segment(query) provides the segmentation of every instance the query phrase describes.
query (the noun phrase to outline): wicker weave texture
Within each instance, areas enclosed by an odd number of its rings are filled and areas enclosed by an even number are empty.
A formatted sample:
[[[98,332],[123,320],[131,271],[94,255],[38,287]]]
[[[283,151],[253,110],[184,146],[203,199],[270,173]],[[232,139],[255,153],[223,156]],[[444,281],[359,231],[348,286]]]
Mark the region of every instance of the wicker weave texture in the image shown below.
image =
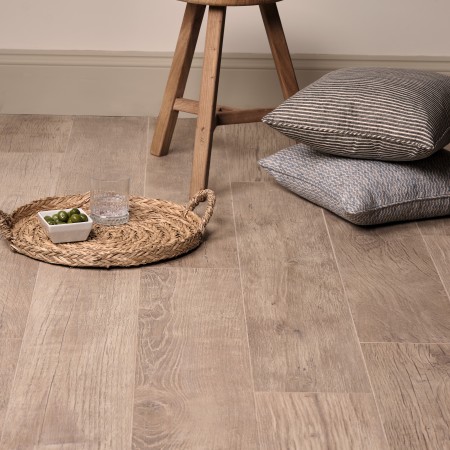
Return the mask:
[[[162,200],[134,196],[130,197],[130,219],[127,224],[118,226],[104,226],[95,224],[87,241],[62,244],[53,244],[40,225],[36,215],[38,211],[80,207],[89,212],[90,194],[59,197],[50,197],[32,202],[17,209],[10,215],[0,211],[0,234],[7,240],[14,251],[44,262],[75,267],[110,267],[117,266],[128,267],[146,264],[176,257],[196,248],[202,241],[206,226],[212,215],[215,203],[215,194],[210,190],[203,190],[194,196],[186,206]],[[192,211],[202,202],[208,202],[202,219]]]

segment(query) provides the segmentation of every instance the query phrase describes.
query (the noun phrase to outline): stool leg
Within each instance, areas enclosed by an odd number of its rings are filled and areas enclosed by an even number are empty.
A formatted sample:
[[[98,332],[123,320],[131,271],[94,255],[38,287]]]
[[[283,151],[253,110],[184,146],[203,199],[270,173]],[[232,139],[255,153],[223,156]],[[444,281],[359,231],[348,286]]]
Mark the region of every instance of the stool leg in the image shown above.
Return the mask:
[[[212,142],[214,129],[216,125],[216,112],[217,96],[222,50],[223,37],[226,13],[226,7],[209,6],[209,9],[202,77],[194,151],[190,192],[191,196],[198,192],[198,191],[207,187],[209,171]]]
[[[151,146],[151,153],[156,156],[163,156],[168,153],[170,144],[175,127],[178,115],[178,111],[173,110],[175,99],[183,96],[187,81],[201,25],[205,11],[206,6],[187,3],[185,12],[172,64],[154,134]]]
[[[299,88],[285,36],[276,3],[264,4],[260,5],[260,9],[274,60],[281,86],[285,100],[297,92]]]

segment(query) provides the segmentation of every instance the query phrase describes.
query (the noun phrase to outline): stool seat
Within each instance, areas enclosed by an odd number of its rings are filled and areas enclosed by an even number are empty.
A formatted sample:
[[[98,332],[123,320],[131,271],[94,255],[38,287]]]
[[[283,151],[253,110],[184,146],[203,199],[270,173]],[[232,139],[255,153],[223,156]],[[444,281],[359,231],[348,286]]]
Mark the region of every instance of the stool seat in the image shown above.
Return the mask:
[[[204,5],[211,6],[244,6],[259,5],[275,3],[283,0],[179,0],[187,3]]]
[[[212,143],[214,130],[218,125],[258,122],[274,108],[238,109],[217,104],[217,99],[226,11],[228,6],[259,6],[284,98],[288,98],[299,90],[298,84],[276,4],[279,0],[180,0],[186,3],[185,12],[166,87],[151,146],[151,155],[162,156],[168,153],[170,144],[179,112],[185,112],[197,115],[197,122],[193,156],[190,196],[207,187]],[[202,21],[207,9],[208,15],[200,96],[199,100],[184,98],[184,93]]]

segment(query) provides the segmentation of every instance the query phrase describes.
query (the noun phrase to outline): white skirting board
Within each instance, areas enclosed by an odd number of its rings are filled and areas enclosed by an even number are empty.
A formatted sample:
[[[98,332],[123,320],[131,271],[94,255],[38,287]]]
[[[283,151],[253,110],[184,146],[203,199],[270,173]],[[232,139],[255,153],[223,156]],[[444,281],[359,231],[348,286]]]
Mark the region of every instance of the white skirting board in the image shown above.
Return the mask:
[[[163,93],[171,64],[172,53],[54,51],[36,51],[0,50],[0,114],[96,115],[123,116],[158,115]],[[219,88],[219,104],[235,107],[275,107],[283,100],[272,58],[267,54],[223,54]],[[450,75],[450,57],[420,57],[321,55],[293,55],[292,59],[301,88],[328,72],[340,68],[357,66],[376,67],[397,67],[419,69],[441,72]],[[186,98],[198,99],[202,62],[202,55],[198,54],[194,59],[185,95]]]

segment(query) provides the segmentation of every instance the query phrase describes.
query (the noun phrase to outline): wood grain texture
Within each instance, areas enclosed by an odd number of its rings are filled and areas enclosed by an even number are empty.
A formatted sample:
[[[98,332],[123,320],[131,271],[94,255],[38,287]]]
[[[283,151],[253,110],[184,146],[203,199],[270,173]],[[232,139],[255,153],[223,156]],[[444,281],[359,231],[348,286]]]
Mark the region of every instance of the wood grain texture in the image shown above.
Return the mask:
[[[247,318],[254,379],[256,391],[351,392],[370,392],[368,381],[361,353],[348,308],[324,222],[321,209],[284,190],[278,186],[265,183],[232,183],[242,279]]]
[[[61,164],[62,155],[58,153],[0,153],[0,178],[2,182],[2,187],[0,193],[0,209],[7,213],[11,213],[16,208],[33,200],[54,194],[57,178]],[[37,271],[38,262],[12,252],[7,242],[0,239],[0,258],[1,262],[0,279],[0,338],[21,338],[24,331]]]
[[[0,256],[1,260],[0,281],[0,338],[21,338],[24,332],[38,268],[38,262],[13,252],[5,241],[0,241]]]
[[[418,222],[419,229],[425,242],[442,282],[446,288],[447,294],[450,300],[450,217],[436,219]]]
[[[62,116],[6,115],[0,115],[0,153],[21,152],[29,153],[42,152],[64,152],[66,148],[72,125],[73,119],[69,116]]]
[[[364,344],[363,349],[382,419],[391,449],[407,449],[411,450],[432,449],[450,449],[450,345],[424,344]]]
[[[90,450],[93,448],[92,445],[85,443],[64,443],[66,444],[62,444],[38,445],[33,447],[33,450]]]
[[[294,141],[286,137],[262,123],[253,123],[255,124],[234,125],[221,128],[216,131],[216,135],[219,131],[224,135],[230,170],[230,178],[232,182],[247,181],[271,181],[274,179],[261,169],[257,162],[261,159],[275,153],[276,151],[294,144]]]
[[[366,342],[450,342],[450,303],[425,245],[415,223],[365,228],[352,225],[327,212],[326,217],[338,262],[360,341]]]
[[[0,339],[5,338],[22,338],[25,328],[32,297],[34,287],[39,263],[36,261],[15,253],[13,253],[7,242],[2,239],[0,242],[0,258],[1,262],[0,279]]]
[[[299,91],[298,83],[287,43],[279,14],[277,5],[274,3],[270,4],[264,3],[260,5],[260,9],[266,31],[277,72],[284,98],[287,99]]]
[[[423,236],[450,236],[450,231],[449,227],[450,223],[450,217],[440,217],[442,218],[429,219],[416,222],[418,227]]]
[[[9,214],[17,207],[38,198],[54,194],[56,183],[56,176],[60,168],[62,156],[59,152],[64,150],[67,144],[71,123],[70,119],[27,116],[0,116],[0,178],[2,182],[0,193],[0,208]],[[0,238],[0,259],[1,263],[0,278],[0,429],[1,436],[22,339],[25,329],[37,272],[39,266],[38,262],[12,252],[6,241]]]
[[[57,186],[57,193],[62,195],[66,194],[83,193],[90,190],[90,178],[93,173],[99,173],[103,170],[117,170],[131,177],[130,193],[136,195],[143,195],[145,180],[145,168],[147,156],[147,141],[148,119],[144,117],[76,117],[74,122],[70,140],[62,165]]]
[[[0,208],[5,212],[10,213],[17,207],[34,200],[54,194],[56,187],[58,175],[61,167],[63,155],[58,153],[0,153],[0,175],[2,182],[0,194]]]
[[[372,394],[300,393],[257,393],[256,398],[259,432],[261,439],[261,448],[269,450],[286,449],[292,450],[323,449],[335,449],[382,450],[387,448],[387,444]]]
[[[260,122],[263,117],[269,113],[272,109],[263,108],[253,109],[236,109],[217,105],[215,113],[216,125],[226,125],[244,123],[249,123]],[[181,111],[192,114],[198,114],[199,110],[199,102],[197,101],[183,98],[179,98],[175,100],[173,108],[177,111]]]
[[[0,447],[10,449],[69,444],[89,444],[91,448],[129,448],[131,440],[132,412],[132,402],[134,387],[135,359],[140,269],[100,271],[96,270],[77,270],[41,264],[23,342],[5,421]]]
[[[244,316],[238,270],[186,269],[149,269],[143,269],[139,318],[139,333],[134,416],[133,448],[140,449],[160,448],[213,449],[249,449],[258,448],[255,411]]]
[[[178,110],[174,110],[174,106],[176,99],[182,97],[184,93],[200,29],[203,19],[205,11],[205,6],[189,4],[186,7],[185,12],[166,87],[151,146],[151,153],[156,156],[160,156],[167,155],[170,146],[178,115]]]
[[[258,108],[254,109],[232,110],[218,112],[216,116],[217,125],[227,125],[247,123],[256,123],[260,122],[263,117],[272,111],[272,108]]]
[[[21,338],[9,339],[0,337],[0,387],[1,385],[0,394],[0,437],[2,433],[4,420],[6,413],[11,389],[15,373],[16,367],[21,345]]]
[[[231,193],[226,148],[220,132],[215,135],[210,172],[210,188],[217,194],[217,201],[212,218],[207,227],[205,241],[197,251],[163,264],[173,266],[221,268],[238,268],[238,262]],[[172,142],[172,152],[164,158],[149,157],[147,164],[145,195],[152,198],[161,198],[181,204],[186,204],[188,197],[192,160],[192,151],[195,133],[195,119],[179,119]],[[201,216],[204,209],[200,207],[194,211]],[[150,122],[150,127],[152,132],[154,122]]]
[[[215,132],[209,184],[219,196],[206,241],[198,250],[174,261],[145,268],[140,292],[140,269],[113,271],[76,270],[45,265],[11,252],[5,242],[0,240],[0,416],[1,449],[68,450],[120,448],[258,448],[257,417],[262,448],[388,448],[382,441],[364,365],[319,208],[282,189],[259,171],[256,160],[292,143],[263,124],[220,127]],[[174,133],[173,150],[166,158],[153,158],[146,154],[155,123],[144,118],[76,118],[70,140],[66,127],[37,118],[34,126],[30,117],[15,116],[8,140],[0,141],[0,209],[9,212],[21,204],[55,193],[89,190],[90,169],[105,164],[131,171],[135,192],[183,203],[188,199],[195,120],[180,120]],[[351,306],[358,305],[360,323],[374,336],[424,340],[446,338],[449,316],[444,283],[448,287],[449,218],[361,229],[326,214],[339,262],[345,261],[343,279],[352,286]],[[364,352],[391,449],[445,449],[449,446],[449,344],[388,344],[364,344]],[[232,202],[235,206],[246,310],[242,304]],[[256,393],[258,413],[256,417],[245,322],[249,327],[256,388],[263,392]],[[20,150],[26,135],[36,149],[28,153]],[[138,366],[135,361],[137,334],[139,338]],[[320,393],[282,391],[325,391]]]
[[[206,36],[199,105],[195,139],[190,190],[191,197],[200,190],[205,189],[208,185],[211,151],[214,131],[216,124],[216,116],[215,118],[222,51],[223,37],[225,25],[226,11],[226,7],[210,6],[208,10],[208,22],[206,32]]]

